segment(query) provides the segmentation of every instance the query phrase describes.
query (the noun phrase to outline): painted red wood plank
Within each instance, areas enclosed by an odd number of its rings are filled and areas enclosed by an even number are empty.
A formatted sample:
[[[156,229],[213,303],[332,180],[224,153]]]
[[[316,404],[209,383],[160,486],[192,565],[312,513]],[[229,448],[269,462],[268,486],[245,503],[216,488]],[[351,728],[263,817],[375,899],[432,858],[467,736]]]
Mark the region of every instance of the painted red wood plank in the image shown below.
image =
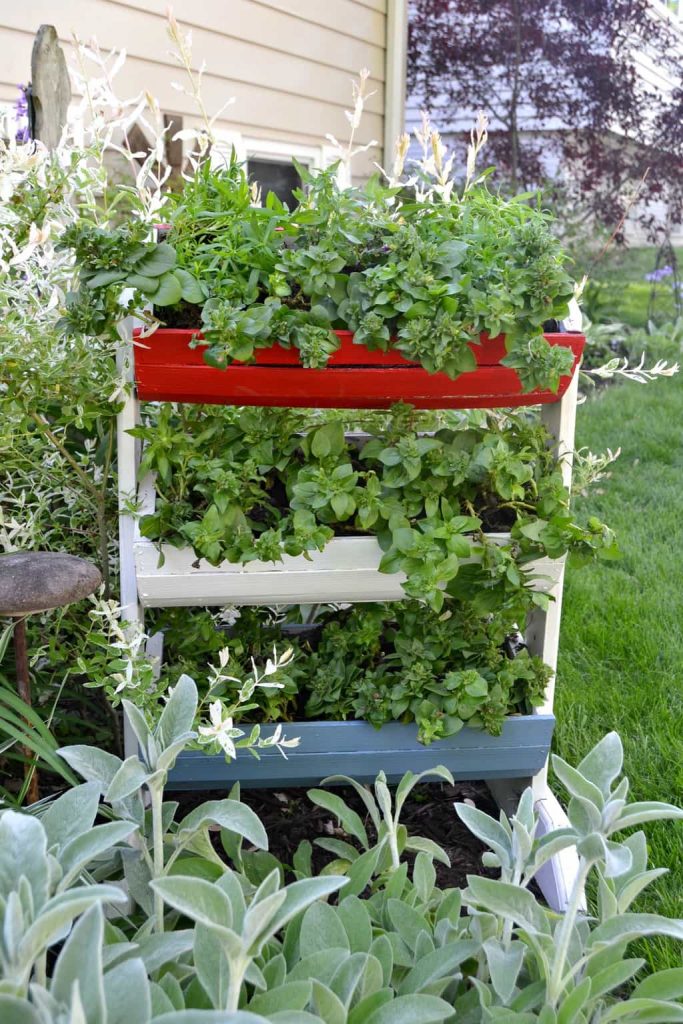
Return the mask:
[[[351,332],[338,332],[342,345],[325,369],[305,369],[299,364],[298,351],[277,345],[257,351],[255,364],[234,364],[222,371],[204,364],[201,347],[189,348],[192,331],[161,329],[147,339],[135,341],[135,366],[138,397],[143,400],[222,404],[311,407],[386,408],[401,400],[422,408],[504,407],[556,402],[569,386],[571,375],[562,378],[559,392],[539,391],[523,394],[517,373],[499,364],[505,353],[504,337],[482,339],[482,344],[471,346],[479,364],[477,369],[451,381],[445,374],[430,374],[415,363],[408,362],[397,352],[371,352],[353,343]],[[570,347],[574,355],[573,376],[586,339],[581,334],[547,334],[550,343]]]
[[[147,349],[137,348],[136,362],[155,364],[171,362],[183,365],[205,365],[203,358],[204,346],[189,349],[189,344],[194,337],[202,338],[201,332],[185,329],[173,329],[161,328],[139,345],[145,345]],[[378,350],[370,350],[363,345],[354,344],[352,331],[335,331],[341,346],[330,358],[327,366],[419,366],[419,363],[408,360],[395,349],[385,352]],[[257,349],[255,353],[255,366],[301,366],[298,349],[284,347],[275,342],[271,347]],[[504,334],[492,339],[482,334],[480,343],[472,343],[470,347],[479,365],[497,365],[506,354]]]

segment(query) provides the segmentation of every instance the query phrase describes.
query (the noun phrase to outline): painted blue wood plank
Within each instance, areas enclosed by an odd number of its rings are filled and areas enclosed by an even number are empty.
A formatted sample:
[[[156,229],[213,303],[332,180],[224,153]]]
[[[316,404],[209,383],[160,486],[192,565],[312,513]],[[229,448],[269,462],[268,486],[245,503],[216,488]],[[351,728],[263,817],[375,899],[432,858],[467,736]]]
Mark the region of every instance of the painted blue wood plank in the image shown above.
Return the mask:
[[[318,722],[288,723],[286,735],[300,737],[300,747],[288,751],[287,760],[275,749],[264,750],[259,761],[244,753],[229,765],[222,757],[207,755],[198,750],[182,754],[169,779],[169,789],[224,789],[238,781],[247,788],[267,788],[316,784],[328,774],[345,774],[366,782],[372,781],[382,769],[390,780],[397,780],[408,770],[418,772],[443,764],[460,780],[528,777],[540,770],[547,758],[555,722],[553,715],[512,716],[505,722],[501,736],[495,737],[481,731],[465,728],[457,735],[425,746],[417,741],[417,726],[390,723],[377,730],[365,722]],[[270,735],[274,726],[263,728],[263,735]]]

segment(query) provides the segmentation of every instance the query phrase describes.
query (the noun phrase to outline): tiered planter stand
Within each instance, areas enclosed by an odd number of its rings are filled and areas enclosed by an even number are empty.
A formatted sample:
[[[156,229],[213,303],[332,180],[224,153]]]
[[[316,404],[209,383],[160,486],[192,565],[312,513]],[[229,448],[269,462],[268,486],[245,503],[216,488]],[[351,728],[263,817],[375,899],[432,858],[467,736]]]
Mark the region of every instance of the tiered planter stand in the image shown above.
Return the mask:
[[[547,335],[551,343],[570,346],[574,354],[574,373],[563,379],[558,396],[546,391],[523,396],[516,373],[499,364],[505,353],[502,339],[486,339],[474,347],[478,368],[452,382],[443,375],[432,375],[394,353],[369,352],[353,344],[349,332],[340,332],[341,347],[325,370],[302,369],[296,352],[278,347],[259,351],[257,364],[218,370],[204,365],[201,348],[187,347],[193,331],[163,331],[144,339],[123,345],[121,367],[135,384],[118,418],[121,569],[121,600],[126,620],[142,619],[145,607],[387,601],[403,599],[402,576],[379,573],[380,549],[374,538],[337,538],[310,559],[289,556],[280,563],[210,566],[188,550],[164,546],[162,567],[157,547],[140,536],[136,520],[125,511],[136,494],[141,512],[153,511],[155,490],[151,477],[138,482],[139,444],[128,432],[139,420],[139,401],[176,401],[247,405],[382,408],[401,400],[422,408],[494,408],[542,404],[542,418],[556,441],[566,485],[570,484],[577,387],[576,369],[585,339],[578,333]],[[246,756],[228,765],[221,757],[191,751],[180,756],[169,783],[176,789],[227,788],[238,779],[246,786],[310,785],[335,772],[370,782],[380,770],[396,780],[407,770],[419,771],[444,763],[458,779],[486,779],[500,805],[509,805],[532,779],[543,831],[568,824],[565,815],[547,785],[547,760],[554,723],[552,682],[543,705],[529,715],[510,716],[498,738],[466,727],[454,737],[424,746],[417,741],[417,727],[393,722],[377,730],[365,722],[292,722],[285,731],[302,739],[286,760],[275,750],[265,750],[258,762]],[[564,563],[545,559],[533,564],[538,586],[554,598],[547,613],[535,612],[527,625],[526,638],[530,651],[556,668]],[[564,851],[545,866],[537,878],[551,907],[564,909],[576,869],[573,851]],[[135,752],[135,738],[126,728],[127,755]],[[494,538],[505,544],[506,534]]]

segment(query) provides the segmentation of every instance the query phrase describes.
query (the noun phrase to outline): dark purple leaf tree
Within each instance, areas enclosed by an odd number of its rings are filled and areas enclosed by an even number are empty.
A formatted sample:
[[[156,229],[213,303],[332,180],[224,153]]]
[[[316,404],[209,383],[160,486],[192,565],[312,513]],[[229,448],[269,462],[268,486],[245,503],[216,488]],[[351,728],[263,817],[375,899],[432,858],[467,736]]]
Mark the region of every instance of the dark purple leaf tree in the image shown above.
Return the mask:
[[[483,109],[491,119],[489,151],[500,184],[515,191],[546,185],[551,178],[559,194],[570,195],[585,218],[595,217],[609,227],[619,226],[639,182],[637,216],[652,232],[682,220],[683,202],[683,29],[653,0],[412,0],[408,68],[409,89],[415,102],[429,110],[434,121],[464,136],[476,110]]]

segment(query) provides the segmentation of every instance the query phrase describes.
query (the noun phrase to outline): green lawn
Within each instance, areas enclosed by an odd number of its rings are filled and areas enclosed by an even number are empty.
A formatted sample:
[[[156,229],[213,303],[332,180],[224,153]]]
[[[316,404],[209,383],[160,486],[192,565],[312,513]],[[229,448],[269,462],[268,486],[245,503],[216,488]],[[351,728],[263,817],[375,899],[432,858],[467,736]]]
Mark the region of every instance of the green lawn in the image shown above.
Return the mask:
[[[683,374],[645,386],[634,384],[611,387],[579,409],[577,446],[588,446],[594,451],[621,446],[623,451],[601,493],[582,500],[617,531],[623,557],[618,562],[568,570],[558,672],[556,751],[575,764],[608,729],[620,732],[625,747],[625,765],[635,799],[665,799],[683,806]],[[683,918],[683,825],[664,822],[647,827],[652,865],[669,867],[671,873],[655,884],[641,902],[640,908]],[[680,966],[680,949],[663,941],[649,944],[652,963],[660,967]]]
[[[588,297],[587,311],[591,319],[603,322],[622,322],[635,327],[647,326],[650,300],[653,284],[645,280],[645,275],[654,270],[657,251],[654,247],[614,247],[594,267],[577,263],[576,272],[578,276],[587,272],[591,284]],[[676,318],[676,310],[671,287],[671,278],[665,278],[656,285],[656,296],[652,312],[654,321],[659,324],[670,322]],[[683,264],[683,250],[679,247],[676,252],[680,275]]]

